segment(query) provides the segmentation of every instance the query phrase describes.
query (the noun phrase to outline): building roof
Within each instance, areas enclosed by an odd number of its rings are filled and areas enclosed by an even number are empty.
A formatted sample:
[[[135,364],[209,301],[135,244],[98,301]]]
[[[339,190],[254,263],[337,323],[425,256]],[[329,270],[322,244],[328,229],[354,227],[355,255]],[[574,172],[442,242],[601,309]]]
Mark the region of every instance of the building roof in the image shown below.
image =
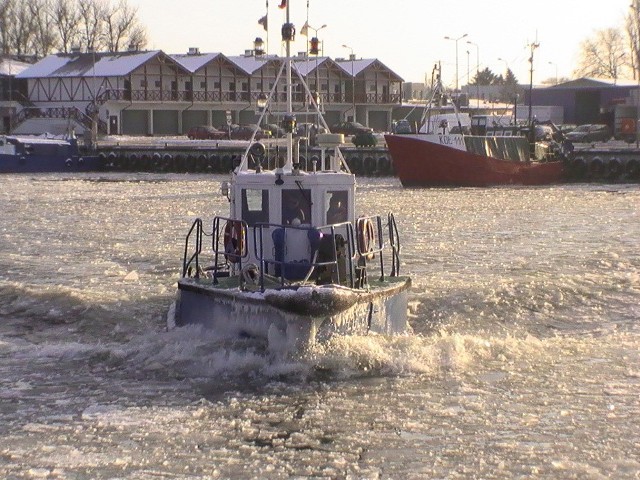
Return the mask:
[[[295,58],[295,67],[300,74],[304,77],[308,76],[310,73],[315,71],[316,67],[318,68],[326,63],[331,63],[335,65],[335,62],[329,57],[307,57],[303,58]]]
[[[225,56],[218,52],[211,52],[213,53],[181,54],[171,54],[168,56],[181,65],[187,70],[194,73],[210,62],[221,56]]]
[[[397,81],[403,81],[403,79],[381,62],[377,59],[353,59],[355,60],[339,58],[334,61],[341,67],[343,71],[349,75],[357,76],[365,70],[373,66],[387,70],[394,76]]]
[[[556,85],[553,85],[546,87],[552,89],[574,89],[579,88],[586,89],[593,88],[600,89],[610,87],[637,87],[637,81],[622,79],[606,79],[584,77],[575,79]]]
[[[106,52],[72,53],[68,54],[62,53],[49,55],[20,73],[16,78],[69,77],[89,77],[96,76],[105,77],[126,75],[156,56],[168,57],[160,50],[138,52]]]
[[[31,64],[17,60],[13,58],[9,57],[0,57],[0,76],[16,76],[27,68],[31,66]]]

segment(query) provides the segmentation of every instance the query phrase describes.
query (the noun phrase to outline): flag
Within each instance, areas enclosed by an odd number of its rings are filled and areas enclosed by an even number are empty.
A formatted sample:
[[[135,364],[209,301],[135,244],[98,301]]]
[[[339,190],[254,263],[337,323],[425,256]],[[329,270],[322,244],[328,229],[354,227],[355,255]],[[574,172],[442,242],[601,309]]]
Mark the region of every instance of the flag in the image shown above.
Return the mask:
[[[305,21],[305,22],[300,31],[300,35],[307,36],[308,36],[308,31],[309,27],[308,22]]]
[[[265,15],[258,20],[258,24],[262,25],[265,31],[268,31],[268,20],[267,15]]]
[[[283,9],[287,7],[287,0],[281,0],[281,2],[279,6],[280,9]]]

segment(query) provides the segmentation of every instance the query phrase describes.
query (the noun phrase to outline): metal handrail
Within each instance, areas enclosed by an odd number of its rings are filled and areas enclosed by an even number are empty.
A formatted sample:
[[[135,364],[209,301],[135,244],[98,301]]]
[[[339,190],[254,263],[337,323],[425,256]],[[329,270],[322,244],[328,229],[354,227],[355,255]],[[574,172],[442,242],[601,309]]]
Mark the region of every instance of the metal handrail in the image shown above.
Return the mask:
[[[186,237],[183,259],[182,277],[186,277],[192,262],[195,262],[195,278],[199,278],[199,274],[200,270],[199,265],[199,256],[202,250],[202,233],[203,235],[202,220],[198,217],[193,223]],[[194,234],[195,230],[195,250],[187,261],[191,236]]]
[[[394,277],[399,275],[400,269],[400,254],[401,246],[400,242],[399,233],[394,215],[390,212],[388,215],[388,220],[389,238],[391,249],[392,260],[392,265],[391,276]]]
[[[279,277],[281,286],[285,286],[286,277],[285,273],[286,267],[301,265],[296,262],[275,259],[275,253],[270,256],[265,255],[264,246],[264,230],[270,231],[281,227],[284,231],[285,245],[287,230],[297,230],[318,232],[320,238],[326,233],[331,235],[333,259],[322,261],[317,261],[317,248],[308,264],[309,271],[305,278],[307,281],[317,267],[334,267],[338,283],[342,282],[339,271],[339,259],[337,255],[336,233],[346,233],[347,254],[345,258],[349,278],[347,279],[350,287],[353,288],[355,284],[354,276],[355,268],[354,269],[356,255],[353,225],[347,222],[337,224],[315,227],[307,225],[286,225],[271,223],[256,223],[253,227],[254,253],[256,260],[260,262],[260,289],[264,291],[265,272],[270,265],[279,266],[281,271]]]

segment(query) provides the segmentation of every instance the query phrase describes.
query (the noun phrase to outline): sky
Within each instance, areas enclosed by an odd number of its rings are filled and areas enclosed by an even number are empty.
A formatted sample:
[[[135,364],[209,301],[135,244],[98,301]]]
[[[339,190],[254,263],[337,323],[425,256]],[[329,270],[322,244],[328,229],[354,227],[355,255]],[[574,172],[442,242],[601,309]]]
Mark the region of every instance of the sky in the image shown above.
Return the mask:
[[[508,66],[521,84],[529,84],[529,67],[530,45],[536,42],[540,45],[535,49],[533,83],[537,84],[557,76],[571,78],[578,63],[580,43],[599,30],[612,27],[624,29],[624,17],[629,8],[630,0],[343,0],[289,0],[292,21],[297,31],[294,53],[306,50],[305,39],[299,31],[307,19],[310,26],[316,29],[326,25],[317,32],[323,46],[323,54],[333,58],[348,57],[351,51],[359,58],[376,58],[408,82],[422,82],[430,78],[434,64],[441,62],[444,86],[455,87],[457,65],[459,86],[467,84],[468,74],[473,78],[478,62],[481,71],[487,67],[497,74],[504,74]],[[252,48],[254,39],[259,36],[268,44],[268,53],[282,55],[280,29],[284,19],[284,11],[278,8],[280,0],[267,0],[186,0],[178,3],[173,0],[127,0],[130,5],[138,8],[138,17],[148,30],[148,49],[160,49],[169,54],[184,53],[191,47],[197,47],[202,52],[220,52],[227,55],[239,55]],[[257,21],[268,12],[269,35]]]

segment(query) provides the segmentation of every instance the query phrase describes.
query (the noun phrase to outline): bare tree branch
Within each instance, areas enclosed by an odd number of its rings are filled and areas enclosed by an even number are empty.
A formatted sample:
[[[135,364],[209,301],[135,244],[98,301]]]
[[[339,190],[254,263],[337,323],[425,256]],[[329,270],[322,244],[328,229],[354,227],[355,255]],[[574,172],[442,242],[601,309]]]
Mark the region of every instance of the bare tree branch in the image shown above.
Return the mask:
[[[52,12],[54,21],[58,30],[60,43],[59,47],[62,52],[69,53],[78,39],[78,33],[77,26],[79,22],[79,14],[72,0],[53,0]]]

